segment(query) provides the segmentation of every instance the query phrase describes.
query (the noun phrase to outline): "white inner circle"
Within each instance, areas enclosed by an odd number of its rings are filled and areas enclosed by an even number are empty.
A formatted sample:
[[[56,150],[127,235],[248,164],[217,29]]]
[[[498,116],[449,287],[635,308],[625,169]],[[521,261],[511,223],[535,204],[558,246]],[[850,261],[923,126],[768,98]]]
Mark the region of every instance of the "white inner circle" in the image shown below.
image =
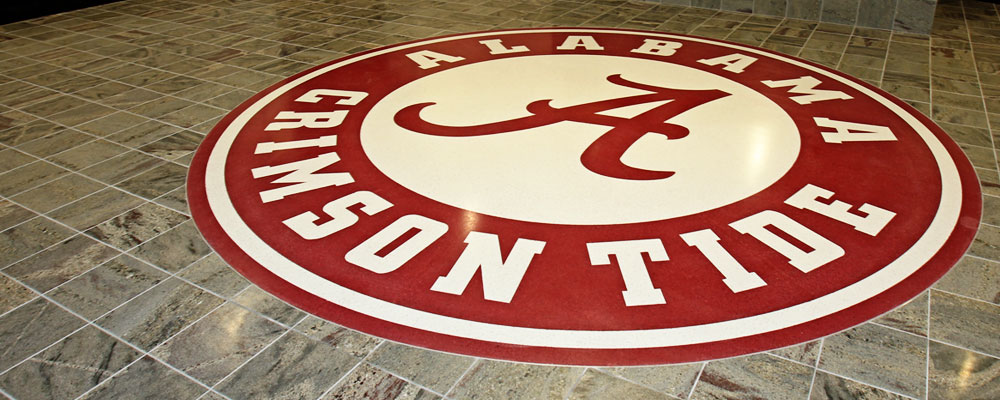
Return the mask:
[[[461,66],[429,75],[403,86],[383,98],[366,117],[361,130],[362,148],[377,168],[394,181],[419,194],[451,206],[495,216],[523,221],[578,225],[646,222],[689,215],[731,204],[767,188],[789,170],[799,154],[800,140],[795,123],[781,108],[761,94],[732,81],[710,73],[672,63],[634,58],[592,55],[545,55],[500,59]],[[643,90],[612,84],[606,77],[618,74],[629,81],[672,89],[719,89],[731,95],[690,109],[666,121],[690,129],[688,136],[675,140],[650,132],[633,144],[620,160],[628,166],[647,170],[676,172],[672,177],[654,180],[629,180],[604,176],[585,168],[580,159],[584,151],[612,126],[566,121],[524,130],[469,137],[444,137],[415,132],[396,125],[394,117],[398,111],[413,104],[434,102],[419,114],[424,121],[447,126],[470,126],[532,116],[525,106],[538,100],[552,99],[551,105],[556,108],[651,93]],[[600,114],[629,118],[667,102],[663,101],[618,108]]]

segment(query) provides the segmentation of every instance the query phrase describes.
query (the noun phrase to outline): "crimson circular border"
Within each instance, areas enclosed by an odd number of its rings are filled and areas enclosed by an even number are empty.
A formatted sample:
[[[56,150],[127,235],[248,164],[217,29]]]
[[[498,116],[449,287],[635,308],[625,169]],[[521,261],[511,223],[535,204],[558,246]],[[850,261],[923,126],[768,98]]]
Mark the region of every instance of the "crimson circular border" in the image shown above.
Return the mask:
[[[192,216],[208,242],[233,267],[260,287],[303,309],[351,328],[393,340],[446,352],[520,361],[556,364],[598,365],[637,365],[697,361],[745,354],[786,346],[821,337],[866,321],[888,311],[920,293],[942,276],[967,250],[978,227],[981,210],[980,190],[974,170],[962,151],[937,125],[905,103],[866,83],[831,69],[775,52],[745,45],[684,35],[631,30],[590,28],[554,28],[550,29],[522,29],[458,34],[403,43],[371,50],[323,64],[288,78],[255,95],[225,116],[205,139],[192,162],[188,179],[188,192]],[[435,42],[482,36],[541,32],[564,33],[617,33],[700,41],[749,51],[785,61],[793,61],[821,71],[828,76],[844,79],[884,98],[916,120],[938,140],[954,164],[961,189],[961,203],[952,232],[922,266],[896,284],[874,296],[825,316],[776,330],[730,339],[676,346],[636,348],[573,348],[508,344],[428,331],[383,320],[325,300],[280,278],[244,251],[227,233],[211,209],[206,188],[206,170],[211,152],[227,127],[249,108],[277,90],[318,71],[375,54]]]

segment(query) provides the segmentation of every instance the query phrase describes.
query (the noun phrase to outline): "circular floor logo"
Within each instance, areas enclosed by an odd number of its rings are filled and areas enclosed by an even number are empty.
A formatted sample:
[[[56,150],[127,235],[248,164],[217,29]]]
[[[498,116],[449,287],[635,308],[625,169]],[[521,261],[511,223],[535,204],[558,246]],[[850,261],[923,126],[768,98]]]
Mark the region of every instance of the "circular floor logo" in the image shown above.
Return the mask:
[[[256,284],[308,312],[373,335],[428,348],[485,357],[558,364],[629,365],[690,361],[737,355],[790,345],[833,333],[885,313],[928,287],[963,255],[978,228],[981,204],[978,182],[970,164],[942,130],[907,105],[858,80],[800,60],[761,49],[695,37],[649,32],[599,29],[532,29],[464,34],[400,44],[346,57],[294,76],[253,97],[224,118],[200,147],[189,176],[190,207],[201,231],[222,257]]]

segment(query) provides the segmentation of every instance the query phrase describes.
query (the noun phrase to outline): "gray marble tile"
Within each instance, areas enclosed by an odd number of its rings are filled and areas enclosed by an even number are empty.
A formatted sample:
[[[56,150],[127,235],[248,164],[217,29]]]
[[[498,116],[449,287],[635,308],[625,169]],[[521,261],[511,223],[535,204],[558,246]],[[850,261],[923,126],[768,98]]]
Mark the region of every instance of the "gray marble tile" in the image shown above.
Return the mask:
[[[1000,263],[973,257],[965,256],[933,287],[940,290],[989,302],[1000,305]]]
[[[97,321],[97,324],[117,334],[122,338],[139,347],[148,350],[163,342],[186,326],[210,312],[222,303],[222,299],[175,278],[171,278],[136,297]]]
[[[36,297],[35,293],[23,285],[11,279],[4,275],[0,275],[0,293],[4,294],[0,298],[0,315],[8,311],[23,304],[28,301]]]
[[[306,313],[286,303],[280,299],[266,292],[254,285],[244,291],[234,298],[234,301],[243,306],[258,312],[277,321],[290,326],[295,324],[307,315]]]
[[[339,379],[348,373],[360,360],[348,354],[337,350],[321,342],[313,340],[292,330],[252,359],[219,384],[216,388],[219,392],[231,398],[251,399],[300,398],[314,399],[319,397]]]
[[[84,321],[76,317],[43,298],[38,298],[0,317],[0,370],[6,370],[40,350],[58,341],[68,334],[84,325]]]
[[[703,363],[654,366],[622,367],[610,367],[600,368],[604,372],[614,375],[676,397],[686,398],[695,384],[698,376],[702,369]]]
[[[928,294],[926,291],[912,300],[888,313],[885,314],[873,321],[878,324],[890,327],[923,336],[927,336],[928,314]]]
[[[107,186],[82,176],[74,174],[68,174],[60,178],[14,196],[11,199],[39,213],[45,213],[100,190]]]
[[[926,339],[873,324],[865,324],[826,338],[825,337],[819,365],[821,369],[865,383],[915,397],[923,397],[926,365]]]
[[[516,363],[483,359],[478,361],[447,395],[451,397],[464,398],[482,397],[487,398],[529,399],[541,398],[552,399],[566,398],[577,381],[584,372],[582,367],[562,367]],[[609,380],[594,378],[591,386],[584,391],[583,395],[604,389],[615,390],[606,386],[614,386],[608,381],[616,379],[608,376]]]
[[[7,196],[11,196],[47,182],[54,180],[68,173],[68,171],[52,164],[42,161],[38,161],[15,169],[0,175],[0,195]]]
[[[214,292],[224,297],[229,298],[235,295],[250,285],[250,282],[222,260],[217,254],[213,253],[194,263],[179,274],[180,277],[188,280],[199,286]]]
[[[141,353],[94,327],[85,327],[69,336],[0,376],[0,386],[8,393],[19,399],[72,399],[107,379],[139,357]]]
[[[117,156],[127,151],[128,149],[117,144],[104,140],[96,140],[50,157],[50,161],[63,167],[72,170],[77,171],[95,164]]]
[[[8,267],[2,271],[27,285],[41,292],[45,292],[52,288],[65,282],[116,256],[119,252],[86,236],[77,235]]]
[[[401,400],[423,400],[440,399],[441,397],[427,390],[365,363],[361,365],[340,381],[330,392],[323,396],[321,400],[370,399]]]
[[[151,354],[169,364],[178,368],[187,374],[209,385],[214,385],[282,334],[287,329],[232,303],[227,303],[158,347]]]
[[[207,255],[211,250],[201,237],[193,222],[189,220],[178,225],[169,231],[146,242],[131,251],[130,254],[147,261],[170,272],[176,272]]]
[[[0,232],[28,220],[35,216],[34,213],[22,207],[7,200],[0,199]]]
[[[71,235],[72,231],[46,218],[37,217],[0,233],[0,269],[14,262],[31,255],[63,240]]]
[[[340,350],[351,354],[356,357],[363,358],[382,342],[382,339],[362,333],[346,328],[312,315],[309,315],[294,327],[295,329],[316,340],[322,341]]]
[[[123,399],[127,398],[140,399],[195,399],[205,392],[206,388],[187,378],[152,358],[146,356],[127,367],[124,371],[101,384],[79,399],[83,400],[108,399]]]
[[[48,293],[51,298],[86,318],[93,320],[120,305],[149,288],[166,279],[167,274],[126,255],[121,255],[73,279]]]
[[[473,358],[422,349],[392,342],[385,342],[372,353],[368,360],[372,364],[420,385],[439,393],[445,393],[462,376],[475,360]]]
[[[148,199],[152,199],[166,193],[179,187],[185,183],[187,173],[187,169],[179,165],[171,163],[165,163],[119,183],[117,186],[127,191]]]
[[[107,188],[50,212],[49,216],[76,229],[86,230],[104,221],[142,204],[144,200],[114,188]]]
[[[1000,356],[1000,325],[1000,306],[976,300],[969,299],[943,292],[931,290],[930,335],[932,339],[986,353],[996,357]]]
[[[822,344],[821,340],[816,340],[797,345],[773,350],[769,351],[768,353],[805,364],[814,366],[816,364],[820,349]]]
[[[963,400],[968,399],[993,399],[1000,398],[1000,359],[991,357],[936,342],[931,340],[930,345],[929,389],[928,398],[935,399]]]
[[[869,386],[821,371],[817,371],[810,396],[808,400],[829,400],[852,399],[878,400],[882,399],[903,400],[908,399],[906,397]]]
[[[118,248],[122,250],[128,250],[158,235],[187,220],[188,217],[154,203],[146,203],[140,206],[95,226],[86,231],[87,235]]]
[[[813,368],[764,354],[758,354],[749,356],[712,361],[708,362],[692,394],[691,399],[717,399],[804,398],[808,395],[809,387],[813,373]]]

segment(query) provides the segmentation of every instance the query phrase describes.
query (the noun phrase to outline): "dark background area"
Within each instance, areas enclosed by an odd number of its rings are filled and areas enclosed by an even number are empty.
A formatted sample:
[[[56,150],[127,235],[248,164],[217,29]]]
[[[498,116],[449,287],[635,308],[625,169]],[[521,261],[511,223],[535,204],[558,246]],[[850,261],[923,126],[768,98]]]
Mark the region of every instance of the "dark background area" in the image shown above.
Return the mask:
[[[4,24],[38,17],[103,4],[114,2],[116,0],[0,0],[0,24]]]

